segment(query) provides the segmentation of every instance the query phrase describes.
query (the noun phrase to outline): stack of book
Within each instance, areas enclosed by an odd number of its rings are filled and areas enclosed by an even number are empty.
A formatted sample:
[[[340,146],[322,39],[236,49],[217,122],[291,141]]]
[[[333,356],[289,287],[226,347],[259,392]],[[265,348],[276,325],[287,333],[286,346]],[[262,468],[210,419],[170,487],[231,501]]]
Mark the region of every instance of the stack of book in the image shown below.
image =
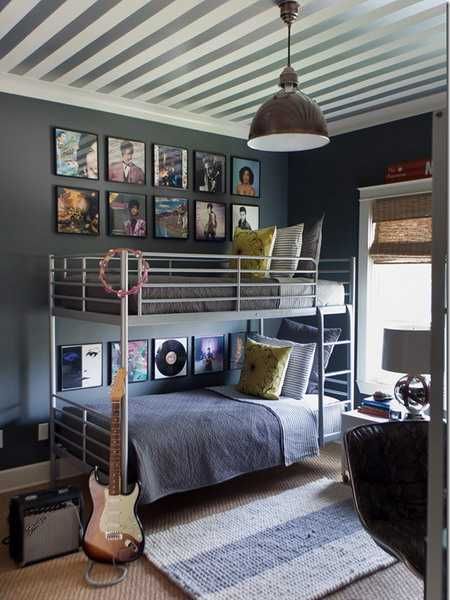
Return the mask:
[[[387,401],[379,401],[370,397],[363,400],[358,410],[361,413],[382,418],[389,419],[391,412],[391,404],[396,401],[391,400]],[[397,410],[397,407],[394,408]]]

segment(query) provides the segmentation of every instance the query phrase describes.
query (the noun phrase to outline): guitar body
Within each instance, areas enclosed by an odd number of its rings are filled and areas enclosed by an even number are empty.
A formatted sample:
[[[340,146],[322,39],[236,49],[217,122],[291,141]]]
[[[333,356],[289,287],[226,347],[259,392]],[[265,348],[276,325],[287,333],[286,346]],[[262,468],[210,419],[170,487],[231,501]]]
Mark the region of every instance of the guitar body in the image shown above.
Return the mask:
[[[102,485],[97,479],[96,468],[89,477],[89,487],[93,505],[93,510],[86,528],[83,540],[83,548],[87,556],[91,559],[99,562],[116,563],[126,563],[137,559],[142,554],[144,547],[144,536],[142,527],[136,512],[136,507],[140,492],[139,483],[135,483],[133,490],[128,494],[118,494],[112,495],[108,486]]]

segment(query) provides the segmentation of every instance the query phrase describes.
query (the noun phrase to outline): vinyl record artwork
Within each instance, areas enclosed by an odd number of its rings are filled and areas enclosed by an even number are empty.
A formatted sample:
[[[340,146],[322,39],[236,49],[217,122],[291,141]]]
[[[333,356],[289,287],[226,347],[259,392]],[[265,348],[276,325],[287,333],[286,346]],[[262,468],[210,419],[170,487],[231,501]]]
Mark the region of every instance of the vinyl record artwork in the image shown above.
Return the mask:
[[[111,137],[107,137],[107,144],[108,168],[108,181],[115,182],[144,185],[146,180],[146,171],[145,142]]]
[[[187,149],[156,144],[154,146],[154,187],[165,187],[179,189],[188,189],[188,153]]]
[[[173,339],[155,339],[154,344],[154,379],[161,379],[184,376],[187,375],[188,347],[188,342],[187,338],[177,338]]]
[[[144,238],[147,236],[146,195],[131,194],[115,192],[108,192],[108,199],[107,197],[108,207],[109,235],[114,236],[122,236]]]
[[[196,201],[195,206],[195,239],[198,241],[216,241],[221,242],[226,240],[226,205],[222,203],[203,201]]]
[[[255,231],[259,229],[260,223],[260,210],[259,206],[243,204],[231,204],[231,221],[232,225],[231,229],[232,235],[232,239],[234,239],[236,229],[251,230]]]
[[[252,335],[245,332],[239,332],[235,333],[229,333],[229,368],[232,370],[241,369],[244,363],[246,343],[249,335]]]
[[[236,157],[232,157],[231,171],[232,173],[232,194],[235,195],[259,198],[260,196],[260,175],[261,169],[259,161]]]
[[[97,135],[91,133],[75,131],[59,128],[54,128],[55,174],[61,176],[84,178],[98,180],[98,140]]]
[[[214,154],[209,152],[195,151],[194,155],[195,169],[195,191],[199,192],[216,193],[226,193],[226,156],[219,154]]]
[[[187,199],[183,198],[178,198],[155,196],[154,201],[154,237],[158,239],[189,239],[189,203]]]
[[[86,388],[98,387],[102,385],[102,343],[89,344],[60,346],[60,390],[63,391]]]
[[[57,233],[77,234],[95,236],[99,235],[99,194],[97,191],[57,186],[56,191],[56,199],[57,205],[56,209],[57,227]]]
[[[128,346],[128,382],[131,383],[146,381],[148,378],[148,340],[138,340],[136,341],[129,341]],[[110,381],[112,381],[121,363],[120,342],[110,342],[110,349],[111,362],[110,369]]]
[[[201,374],[206,373],[219,372],[224,370],[224,362],[225,340],[224,336],[199,337],[194,337],[194,374]]]

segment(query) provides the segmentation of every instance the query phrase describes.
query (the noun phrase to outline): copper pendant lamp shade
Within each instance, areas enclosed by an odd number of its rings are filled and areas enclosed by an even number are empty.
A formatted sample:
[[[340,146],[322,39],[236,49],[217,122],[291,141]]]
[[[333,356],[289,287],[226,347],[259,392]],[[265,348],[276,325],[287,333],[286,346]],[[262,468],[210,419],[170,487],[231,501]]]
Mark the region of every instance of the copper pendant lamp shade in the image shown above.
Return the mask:
[[[288,42],[288,65],[280,75],[280,90],[259,108],[252,122],[249,135],[248,146],[255,150],[287,152],[318,148],[330,143],[326,121],[318,104],[313,100],[298,90],[298,78],[296,72],[290,65],[290,31],[291,25],[297,18],[299,7],[298,3],[287,0],[275,0],[280,7],[281,17],[288,26],[289,35]]]

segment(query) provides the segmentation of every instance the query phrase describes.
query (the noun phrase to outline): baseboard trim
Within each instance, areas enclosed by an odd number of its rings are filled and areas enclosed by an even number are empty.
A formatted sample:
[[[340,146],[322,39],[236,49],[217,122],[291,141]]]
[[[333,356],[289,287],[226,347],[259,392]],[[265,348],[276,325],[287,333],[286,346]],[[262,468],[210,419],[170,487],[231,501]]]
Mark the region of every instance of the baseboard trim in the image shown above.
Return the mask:
[[[16,491],[32,486],[47,485],[50,481],[50,460],[37,463],[13,468],[0,471],[0,493]],[[87,472],[68,458],[57,459],[58,479],[64,479],[81,475]]]

